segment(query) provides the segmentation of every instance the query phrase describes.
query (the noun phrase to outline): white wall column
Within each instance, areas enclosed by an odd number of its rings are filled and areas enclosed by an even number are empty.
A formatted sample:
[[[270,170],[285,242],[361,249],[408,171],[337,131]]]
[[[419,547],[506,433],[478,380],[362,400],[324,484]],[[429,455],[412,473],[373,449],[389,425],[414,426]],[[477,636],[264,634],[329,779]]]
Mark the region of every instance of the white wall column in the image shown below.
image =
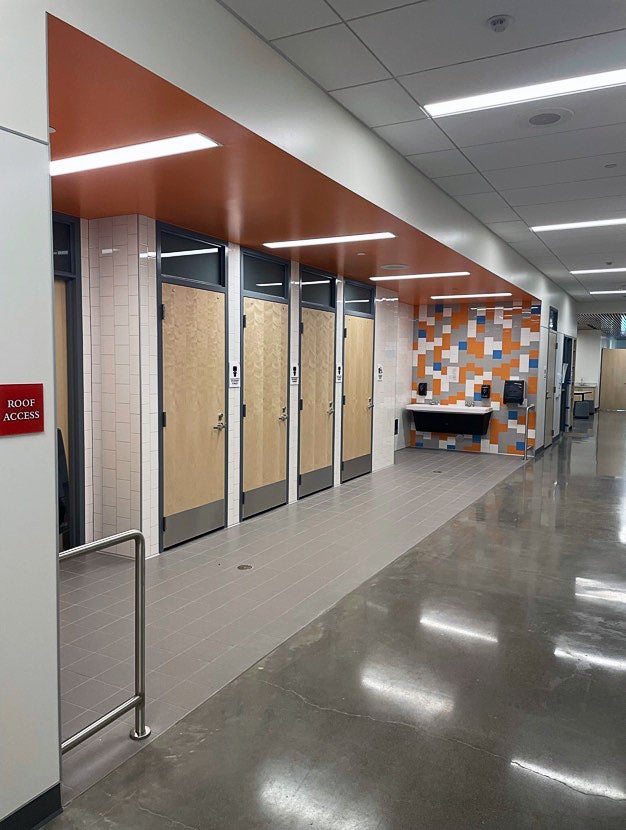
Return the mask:
[[[335,423],[334,446],[334,486],[339,486],[341,481],[342,437],[343,409],[342,399],[343,393],[343,365],[344,343],[344,318],[343,314],[344,308],[343,298],[344,292],[344,284],[343,277],[338,276],[336,282],[336,332],[335,369]],[[338,367],[341,367],[341,378],[339,381],[337,373]]]
[[[289,343],[289,426],[288,449],[288,503],[296,502],[298,500],[299,439],[299,409],[300,385],[292,383],[291,378],[293,367],[297,367],[297,376],[300,377],[300,286],[299,263],[291,261],[290,268],[289,318],[290,322]]]
[[[240,385],[227,389],[228,401],[227,428],[228,440],[228,455],[227,474],[228,484],[227,525],[231,526],[239,523],[240,519],[241,407],[241,389]],[[228,248],[227,277],[228,358],[230,368],[234,362],[239,368],[239,376],[241,379],[241,317],[242,311],[241,288],[241,254],[239,245],[231,244]]]

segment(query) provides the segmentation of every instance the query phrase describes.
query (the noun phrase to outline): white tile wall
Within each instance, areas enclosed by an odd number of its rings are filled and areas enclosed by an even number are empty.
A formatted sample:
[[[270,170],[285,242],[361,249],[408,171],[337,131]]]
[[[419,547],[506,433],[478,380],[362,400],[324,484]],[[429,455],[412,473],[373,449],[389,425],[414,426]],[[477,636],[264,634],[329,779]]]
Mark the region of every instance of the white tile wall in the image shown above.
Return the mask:
[[[241,455],[240,451],[241,431],[241,388],[228,388],[228,467],[227,471],[228,487],[227,522],[229,526],[238,524],[240,520],[240,465]],[[233,244],[228,247],[227,281],[228,359],[230,363],[236,362],[241,365],[241,263],[240,245]]]
[[[412,381],[413,345],[413,325],[414,309],[412,305],[398,302],[397,327],[396,388],[396,409],[395,416],[398,420],[399,426],[398,434],[395,438],[395,449],[399,450],[410,445],[410,432],[411,422],[405,408],[411,401]]]
[[[297,482],[299,461],[298,445],[299,427],[299,402],[300,386],[290,382],[289,391],[289,406],[288,469],[288,499],[289,503],[297,501],[298,495],[298,486]],[[300,290],[299,263],[292,261],[290,272],[290,326],[289,349],[289,371],[292,371],[291,367],[297,364],[299,378],[300,322]]]
[[[85,518],[85,542],[94,541],[94,500],[93,477],[93,455],[92,368],[91,298],[90,289],[89,254],[89,224],[87,220],[80,219],[81,274],[82,322],[83,356],[84,427],[84,496]]]
[[[94,532],[103,537],[141,525],[141,440],[139,296],[138,216],[122,216],[89,221],[89,265],[92,341],[92,416],[93,432]],[[117,547],[116,552],[130,555],[133,549],[130,545]]]
[[[398,321],[398,297],[396,293],[388,289],[377,287],[375,303],[376,310],[374,360],[374,404],[373,427],[372,466],[373,471],[393,465],[395,448],[394,425],[396,410],[396,389]],[[382,367],[382,382],[378,376],[378,367]]]
[[[344,344],[343,331],[344,327],[343,308],[343,291],[344,285],[342,277],[337,277],[336,286],[336,355],[335,378],[335,424],[334,447],[334,485],[339,487],[341,481],[342,437],[342,408],[343,382],[337,382],[337,365],[341,365],[343,378],[343,350]]]

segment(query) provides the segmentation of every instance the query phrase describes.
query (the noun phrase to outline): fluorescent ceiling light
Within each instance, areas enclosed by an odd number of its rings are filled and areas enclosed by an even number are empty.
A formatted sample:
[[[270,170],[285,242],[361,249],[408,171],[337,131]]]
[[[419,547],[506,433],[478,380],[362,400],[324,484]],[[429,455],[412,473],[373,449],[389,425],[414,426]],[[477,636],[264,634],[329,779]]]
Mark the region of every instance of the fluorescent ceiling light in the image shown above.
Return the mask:
[[[50,166],[50,175],[54,176],[108,167],[191,152],[219,146],[216,142],[199,133],[193,133],[184,135],[137,144],[51,161]]]
[[[575,270],[569,271],[573,275],[603,274],[606,273],[619,273],[626,272],[626,267],[618,267],[616,268],[607,268],[591,269]]]
[[[259,283],[255,284],[257,288],[258,287],[282,287],[284,283],[280,282],[269,282],[265,283]]]
[[[330,279],[321,279],[323,280],[302,281],[301,285],[319,285],[326,284],[330,283]]]
[[[161,254],[161,258],[177,257],[207,254],[212,254],[217,252],[220,250],[217,248],[208,248],[206,249],[197,249],[163,253]]]
[[[460,294],[450,295],[435,295],[431,296],[431,300],[465,299],[478,298],[491,298],[510,297],[513,295],[509,292],[501,292],[497,293]]]
[[[347,300],[346,299],[345,304],[358,303],[368,303],[371,301],[368,299],[353,299],[351,300]]]
[[[424,108],[429,115],[434,118],[516,104],[606,88],[626,84],[626,69],[610,71],[552,81],[449,100],[425,105]]]
[[[322,238],[316,238],[263,243],[264,247],[273,249],[297,247],[344,243],[375,240],[390,239],[395,238],[394,234],[387,232],[377,233],[361,234]]]
[[[590,291],[589,293],[593,295],[599,295],[622,294],[626,294],[626,289],[617,289],[615,290],[602,290]]]
[[[593,780],[552,769],[519,759],[514,759],[510,761],[511,766],[540,776],[565,785],[570,788],[589,795],[600,796],[616,800],[622,800],[626,798],[626,792],[610,786],[602,779]]]
[[[431,278],[450,277],[460,277],[469,276],[471,272],[463,271],[456,272],[439,272],[408,275],[382,276],[374,276],[370,278],[373,281],[385,281],[408,280],[427,279]]]
[[[612,219],[593,220],[577,222],[554,224],[538,226],[531,226],[529,230],[539,233],[549,231],[568,230],[589,228],[615,226],[626,224],[626,218],[616,218]]]
[[[425,615],[420,618],[420,624],[427,627],[446,633],[466,638],[475,639],[494,644],[498,643],[498,638],[490,634],[484,632],[458,625],[446,623]]]

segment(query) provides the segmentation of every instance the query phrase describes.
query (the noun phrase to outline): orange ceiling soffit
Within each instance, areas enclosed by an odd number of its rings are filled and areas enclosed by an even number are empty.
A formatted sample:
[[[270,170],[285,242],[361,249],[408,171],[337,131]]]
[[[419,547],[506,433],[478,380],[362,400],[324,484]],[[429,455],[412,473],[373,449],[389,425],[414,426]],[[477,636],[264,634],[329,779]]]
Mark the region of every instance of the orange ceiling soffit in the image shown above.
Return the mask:
[[[529,295],[337,183],[158,76],[57,18],[49,16],[48,58],[49,66],[49,123],[57,131],[50,136],[52,160],[199,131],[223,146],[180,155],[52,178],[53,209],[86,219],[137,213],[261,251],[264,242],[380,232],[394,233],[395,239],[300,248],[290,253],[304,264],[361,281],[385,272],[384,264],[401,263],[407,266],[398,273],[471,271],[471,277],[382,283],[383,287],[398,291],[401,300],[410,303],[424,302],[433,294],[512,292],[515,298],[530,299]]]

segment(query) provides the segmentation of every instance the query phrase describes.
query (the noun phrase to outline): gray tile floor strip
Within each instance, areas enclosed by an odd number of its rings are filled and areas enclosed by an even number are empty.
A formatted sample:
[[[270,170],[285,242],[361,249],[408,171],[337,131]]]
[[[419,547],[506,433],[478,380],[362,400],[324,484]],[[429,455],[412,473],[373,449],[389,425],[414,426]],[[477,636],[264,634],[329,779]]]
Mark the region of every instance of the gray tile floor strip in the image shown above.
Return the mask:
[[[514,458],[426,450],[399,451],[395,465],[181,546],[147,562],[147,718],[155,738],[278,645],[518,469],[521,462]],[[132,690],[133,565],[129,560],[107,554],[95,554],[62,563],[60,584],[61,636],[62,733],[67,737],[125,698]],[[73,798],[144,746],[126,738],[133,717],[130,712],[122,722],[116,722],[63,759],[64,800]],[[250,571],[237,570],[241,563],[254,565]]]

